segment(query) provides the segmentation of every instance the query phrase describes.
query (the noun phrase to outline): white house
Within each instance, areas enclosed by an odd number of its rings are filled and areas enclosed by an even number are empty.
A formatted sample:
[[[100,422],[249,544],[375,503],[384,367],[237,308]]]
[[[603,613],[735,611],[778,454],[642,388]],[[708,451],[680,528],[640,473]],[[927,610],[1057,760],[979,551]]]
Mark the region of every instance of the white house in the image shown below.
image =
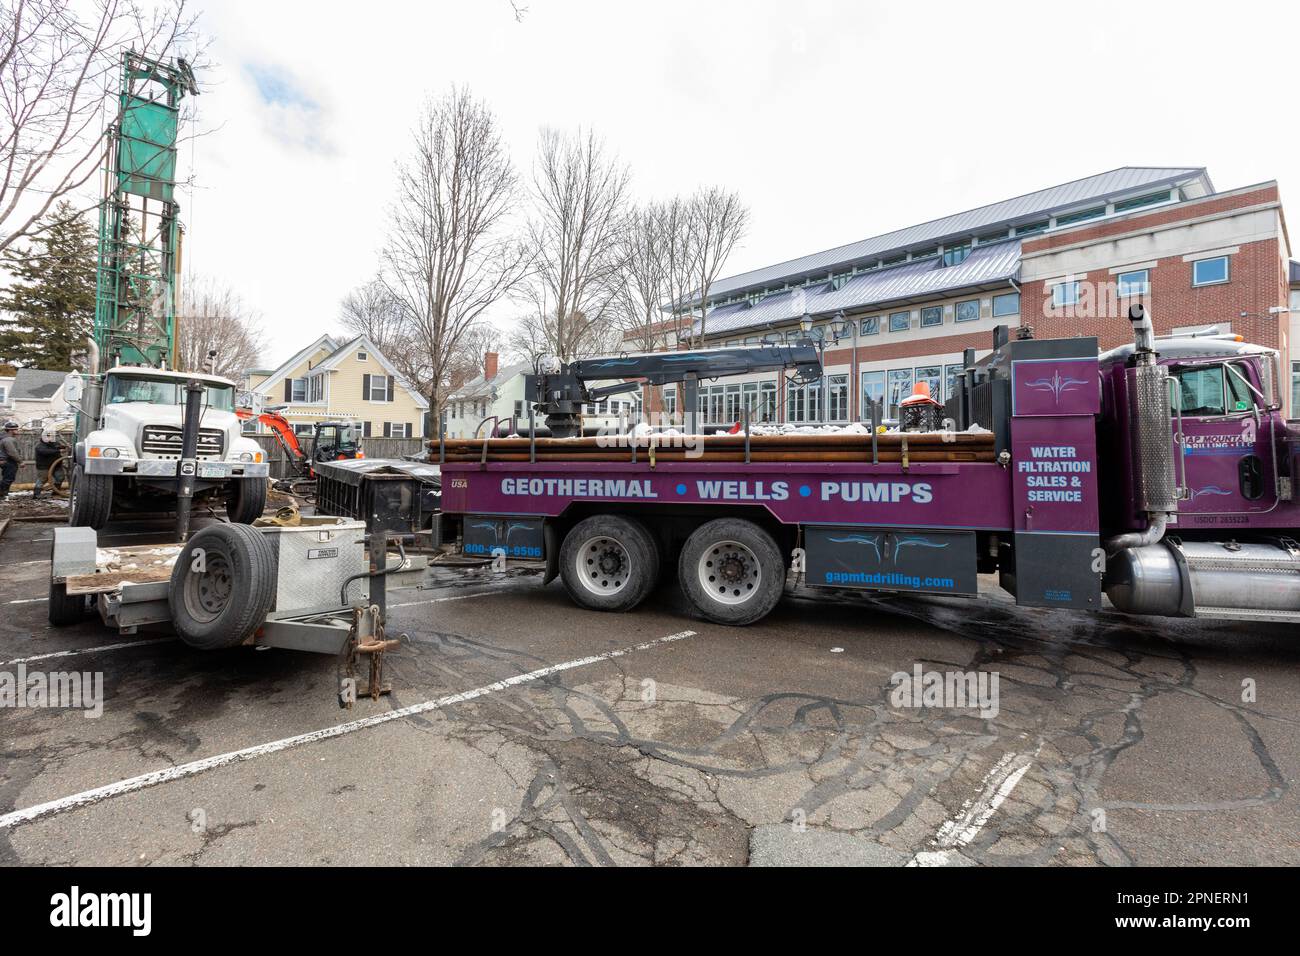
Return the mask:
[[[8,390],[8,415],[15,419],[23,428],[36,428],[49,421],[66,418],[69,414],[69,408],[63,397],[63,388],[68,372],[26,368],[16,369],[12,385]]]

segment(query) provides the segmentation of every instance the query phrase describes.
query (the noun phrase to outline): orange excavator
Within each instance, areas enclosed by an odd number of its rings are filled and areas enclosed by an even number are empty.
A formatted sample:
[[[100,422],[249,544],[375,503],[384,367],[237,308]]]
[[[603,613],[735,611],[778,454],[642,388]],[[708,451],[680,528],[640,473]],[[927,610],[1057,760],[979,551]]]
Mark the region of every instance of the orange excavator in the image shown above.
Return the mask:
[[[259,413],[249,408],[237,408],[234,413],[242,420],[252,420],[272,430],[285,450],[294,469],[294,476],[287,482],[276,483],[286,485],[290,488],[316,479],[312,464],[317,462],[364,458],[360,442],[360,430],[355,422],[341,421],[316,422],[314,426],[312,451],[310,456],[303,450],[293,426],[274,408],[266,408]]]

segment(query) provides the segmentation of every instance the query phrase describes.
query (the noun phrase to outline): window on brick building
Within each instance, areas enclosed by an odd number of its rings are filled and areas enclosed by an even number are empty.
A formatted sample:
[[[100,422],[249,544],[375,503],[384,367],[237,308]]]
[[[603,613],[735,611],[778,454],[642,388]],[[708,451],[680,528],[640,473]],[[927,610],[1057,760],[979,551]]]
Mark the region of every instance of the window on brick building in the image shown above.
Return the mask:
[[[1030,235],[1045,231],[1050,225],[1050,220],[1043,220],[1038,222],[1030,223],[1015,228],[1015,236],[1021,236]]]
[[[956,393],[956,384],[958,377],[963,373],[963,366],[959,364],[950,364],[945,367],[945,384],[944,401],[952,400]]]
[[[992,297],[992,313],[994,317],[1001,317],[1019,314],[1020,308],[1020,295],[1017,291]]]
[[[942,394],[942,378],[943,370],[941,365],[919,367],[915,369],[915,383],[925,382],[929,387],[931,398],[939,402],[945,401]]]
[[[942,306],[925,307],[921,311],[921,323],[922,327],[938,326],[942,324]]]
[[[979,319],[980,315],[980,305],[979,300],[967,300],[956,303],[955,312],[955,320],[958,322],[974,321]]]
[[[889,315],[889,331],[894,332],[907,331],[910,327],[910,312],[900,312]]]
[[[1100,206],[1056,216],[1056,227],[1060,228],[1080,222],[1100,217],[1104,215],[1106,210],[1104,206]]]
[[[1167,201],[1170,197],[1170,191],[1163,191],[1116,202],[1114,206],[1115,213],[1119,213]]]
[[[1051,287],[1052,301],[1052,306],[1056,308],[1073,305],[1079,303],[1080,289],[1080,282],[1075,280],[1055,284]]]
[[[971,248],[969,244],[964,244],[945,248],[943,259],[945,266],[951,266],[962,263],[968,256]]]
[[[1193,286],[1200,286],[1224,283],[1229,282],[1229,265],[1227,255],[1193,261]]]
[[[862,319],[861,324],[861,335],[865,336],[878,334],[880,327],[880,316],[872,316]]]
[[[880,401],[885,396],[886,382],[886,373],[882,371],[863,371],[861,377],[861,415],[864,421],[871,421],[871,409],[870,402]],[[884,412],[882,408],[882,417]]]
[[[1143,269],[1118,274],[1116,278],[1117,284],[1117,295],[1121,298],[1149,294],[1149,270]]]
[[[885,418],[897,418],[899,404],[911,394],[913,382],[913,368],[889,370],[888,375],[888,382],[886,398]]]

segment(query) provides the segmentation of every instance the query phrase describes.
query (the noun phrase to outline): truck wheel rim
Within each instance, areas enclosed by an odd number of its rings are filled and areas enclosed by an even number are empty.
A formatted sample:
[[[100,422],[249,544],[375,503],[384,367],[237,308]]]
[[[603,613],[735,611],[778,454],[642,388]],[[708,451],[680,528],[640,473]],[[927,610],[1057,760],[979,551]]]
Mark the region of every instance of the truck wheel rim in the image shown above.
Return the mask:
[[[225,556],[209,550],[205,556],[205,571],[191,574],[186,578],[185,591],[186,609],[193,618],[206,623],[215,620],[225,609],[230,601],[233,585],[230,568]]]
[[[704,591],[721,604],[738,605],[745,603],[758,593],[761,577],[761,568],[757,557],[751,549],[743,543],[728,540],[716,542],[706,549],[698,562],[697,569],[699,583]]]
[[[596,536],[585,541],[576,556],[576,571],[586,590],[600,596],[610,596],[621,592],[626,586],[632,570],[632,561],[628,550],[616,539],[604,536]]]

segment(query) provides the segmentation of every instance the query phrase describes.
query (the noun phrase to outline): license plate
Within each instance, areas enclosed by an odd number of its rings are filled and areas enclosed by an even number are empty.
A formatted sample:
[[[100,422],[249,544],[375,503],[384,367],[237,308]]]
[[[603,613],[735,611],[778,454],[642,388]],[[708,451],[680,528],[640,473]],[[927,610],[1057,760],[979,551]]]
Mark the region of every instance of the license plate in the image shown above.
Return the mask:
[[[226,470],[222,465],[208,464],[200,464],[199,469],[199,478],[220,478],[226,476]]]

